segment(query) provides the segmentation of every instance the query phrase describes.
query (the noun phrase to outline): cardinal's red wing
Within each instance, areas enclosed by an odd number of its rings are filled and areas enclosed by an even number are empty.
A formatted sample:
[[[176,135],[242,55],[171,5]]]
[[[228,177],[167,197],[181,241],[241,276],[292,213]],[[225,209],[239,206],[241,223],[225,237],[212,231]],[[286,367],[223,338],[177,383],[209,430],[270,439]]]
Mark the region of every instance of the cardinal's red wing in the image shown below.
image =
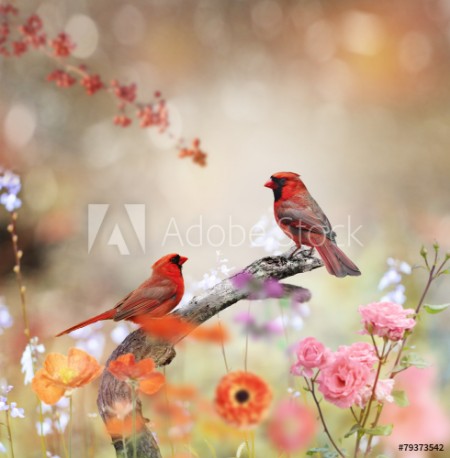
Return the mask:
[[[132,292],[116,305],[116,313],[114,317],[114,321],[122,320],[145,314],[156,308],[168,300],[176,298],[177,289],[176,285],[172,282],[168,280],[166,282],[155,285],[150,285],[146,286],[145,283]]]
[[[335,240],[335,234],[332,230],[330,222],[326,216],[315,201],[312,201],[310,206],[299,207],[295,202],[284,202],[277,207],[277,215],[279,223],[280,224],[287,227],[294,234],[302,230],[324,235],[328,238],[333,241]]]

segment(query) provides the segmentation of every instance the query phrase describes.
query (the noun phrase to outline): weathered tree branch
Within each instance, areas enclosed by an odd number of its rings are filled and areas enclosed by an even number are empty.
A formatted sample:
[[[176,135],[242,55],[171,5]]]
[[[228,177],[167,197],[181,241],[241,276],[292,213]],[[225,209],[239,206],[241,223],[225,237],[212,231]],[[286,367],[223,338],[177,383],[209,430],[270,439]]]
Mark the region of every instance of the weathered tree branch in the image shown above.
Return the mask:
[[[211,288],[200,295],[195,297],[186,305],[172,313],[197,326],[203,323],[223,310],[243,299],[249,298],[249,293],[234,287],[230,277]],[[301,251],[292,259],[285,255],[265,257],[255,261],[245,268],[242,272],[249,272],[255,279],[262,280],[270,278],[281,280],[292,276],[296,274],[310,271],[323,265],[322,261],[309,255],[309,252]],[[136,359],[152,358],[159,367],[169,364],[176,355],[173,344],[154,340],[140,329],[133,332],[116,348],[107,361],[106,366],[122,354],[133,353]],[[100,414],[105,423],[110,418],[116,402],[124,402],[131,403],[131,393],[127,384],[116,379],[106,368],[101,380],[97,402]],[[159,448],[152,433],[145,427],[143,432],[137,437],[136,454],[140,458],[161,458]],[[304,301],[310,300],[310,290],[293,285],[283,284],[283,296],[289,296],[295,293]],[[116,450],[117,457],[125,457],[124,442],[121,437],[112,437],[113,444]],[[141,401],[138,398],[137,402],[136,415],[143,420]],[[133,444],[131,440],[126,444],[128,457],[133,456]],[[178,341],[185,337],[181,336]]]

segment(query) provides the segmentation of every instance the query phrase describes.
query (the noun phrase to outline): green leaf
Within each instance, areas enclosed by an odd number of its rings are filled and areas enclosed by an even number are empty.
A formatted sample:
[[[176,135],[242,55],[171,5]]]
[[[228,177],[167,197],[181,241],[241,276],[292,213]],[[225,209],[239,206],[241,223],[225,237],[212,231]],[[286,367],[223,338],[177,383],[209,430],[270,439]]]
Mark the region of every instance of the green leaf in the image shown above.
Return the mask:
[[[450,269],[446,269],[442,271],[438,274],[441,275],[446,275],[450,274]]]
[[[431,305],[427,304],[424,305],[425,310],[430,314],[437,314],[447,309],[450,305],[450,303],[446,303],[448,304],[435,305]]]
[[[409,404],[409,400],[405,391],[401,390],[395,390],[391,393],[394,399],[395,404],[399,406],[400,407],[407,407]]]
[[[330,451],[328,447],[316,447],[314,448],[310,448],[306,453],[307,456],[313,456],[317,454],[322,454]]]
[[[374,436],[388,436],[392,433],[393,429],[393,424],[388,424],[390,425],[380,425],[373,428],[367,429],[365,430],[365,434],[371,435]]]
[[[344,438],[347,438],[351,436],[361,430],[361,426],[358,424],[354,424],[350,429],[344,436]]]
[[[430,363],[429,363],[422,358],[419,354],[412,352],[407,355],[406,355],[401,359],[400,366],[403,368],[405,368],[413,366],[422,369],[430,366]]]
[[[307,456],[313,456],[317,454],[321,455],[324,458],[338,458],[339,454],[334,450],[330,449],[326,444],[324,447],[310,448],[306,453]]]

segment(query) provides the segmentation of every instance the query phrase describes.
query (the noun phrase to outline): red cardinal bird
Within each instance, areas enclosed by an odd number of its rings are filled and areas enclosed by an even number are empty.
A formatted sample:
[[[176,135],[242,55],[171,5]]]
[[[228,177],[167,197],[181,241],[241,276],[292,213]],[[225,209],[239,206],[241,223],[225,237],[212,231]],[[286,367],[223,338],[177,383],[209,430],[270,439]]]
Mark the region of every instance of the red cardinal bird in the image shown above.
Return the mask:
[[[161,317],[167,314],[178,305],[184,293],[184,282],[182,274],[182,265],[189,259],[176,254],[168,254],[157,261],[152,267],[153,272],[149,279],[145,280],[140,286],[126,296],[111,309],[76,325],[56,335],[59,336],[63,335],[98,321],[111,319],[115,321],[128,320],[135,322],[139,324],[140,317]]]
[[[264,186],[272,189],[274,193],[274,210],[276,222],[287,236],[291,238],[299,248],[304,245],[317,249],[329,273],[337,277],[356,276],[361,274],[358,268],[336,245],[336,236],[327,217],[310,194],[298,174],[290,172],[280,172],[271,176],[271,178]]]

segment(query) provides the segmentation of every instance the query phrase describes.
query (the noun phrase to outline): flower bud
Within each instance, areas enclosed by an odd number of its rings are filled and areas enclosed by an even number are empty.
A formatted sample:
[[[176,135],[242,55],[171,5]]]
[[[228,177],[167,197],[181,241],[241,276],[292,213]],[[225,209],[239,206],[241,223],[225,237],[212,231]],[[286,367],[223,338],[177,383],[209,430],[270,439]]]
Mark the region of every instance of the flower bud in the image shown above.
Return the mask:
[[[427,249],[422,245],[420,252],[420,255],[424,258],[426,258],[428,253]]]

